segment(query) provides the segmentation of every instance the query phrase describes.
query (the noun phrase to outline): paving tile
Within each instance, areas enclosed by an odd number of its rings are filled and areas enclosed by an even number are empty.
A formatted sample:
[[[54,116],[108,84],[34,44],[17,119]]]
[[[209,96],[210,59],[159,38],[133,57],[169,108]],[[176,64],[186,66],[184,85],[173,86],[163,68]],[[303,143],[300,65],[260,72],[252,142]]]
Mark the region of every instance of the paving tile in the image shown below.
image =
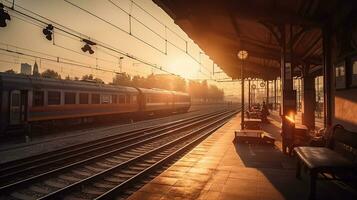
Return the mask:
[[[209,191],[221,192],[222,191],[226,181],[222,182],[213,182],[210,187]]]
[[[163,195],[158,194],[154,194],[140,191],[138,191],[136,192],[127,199],[130,200],[155,200],[160,199]]]
[[[159,176],[157,177],[153,180],[150,182],[159,184],[164,185],[169,185],[171,186],[175,184],[178,180],[178,178],[168,177],[163,176]]]
[[[279,200],[283,199],[296,200],[306,199],[307,195],[307,180],[297,180],[295,177],[295,160],[281,153],[281,143],[278,139],[274,147],[263,145],[251,145],[243,144],[237,145],[233,143],[233,131],[240,128],[240,121],[238,116],[219,129],[186,155],[144,187],[130,197],[130,199],[167,199],[171,200],[180,199],[196,199],[253,200]],[[329,197],[335,197],[339,200],[338,196],[345,197],[345,195],[334,194],[335,190],[333,190],[325,184],[318,183],[318,190],[321,194],[317,195],[318,199],[329,199]],[[273,124],[267,124],[266,128],[278,137],[280,137],[278,127]]]
[[[162,195],[167,193],[167,192],[173,187],[169,185],[164,185],[151,182],[147,184],[140,189],[140,191],[146,192],[149,193],[161,194]]]

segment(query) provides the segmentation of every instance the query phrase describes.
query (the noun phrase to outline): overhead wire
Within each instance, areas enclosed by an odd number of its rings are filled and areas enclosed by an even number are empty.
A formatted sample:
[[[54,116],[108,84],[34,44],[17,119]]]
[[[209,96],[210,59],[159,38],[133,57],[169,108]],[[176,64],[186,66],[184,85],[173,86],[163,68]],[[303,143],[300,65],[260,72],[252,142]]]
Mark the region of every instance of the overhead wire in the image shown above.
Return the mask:
[[[18,7],[36,15],[37,16],[43,18],[54,24],[58,26],[54,26],[56,29],[61,31],[65,33],[80,39],[86,38],[90,39],[95,42],[96,42],[96,45],[107,49],[137,61],[147,65],[149,65],[157,69],[170,74],[177,76],[179,75],[177,75],[164,69],[162,67],[139,58],[132,55],[123,51],[117,49],[107,44],[94,39],[89,37],[84,34],[79,32],[72,29],[67,28],[67,27],[56,22],[46,18],[40,15],[22,7],[15,4],[17,8]],[[12,11],[14,11],[29,18],[37,21],[45,25],[46,25],[49,24],[44,21],[31,16],[24,13],[15,9]],[[64,29],[67,29],[76,33],[72,33]]]
[[[83,40],[83,38],[87,38],[93,40],[93,37],[92,39],[88,36],[82,33],[67,27],[47,18],[41,15],[36,13],[16,4],[14,5],[34,15],[43,19],[45,19],[44,20],[39,19],[17,10],[14,8],[9,8],[11,9],[17,13],[33,20],[41,23],[45,25],[49,23],[43,21],[45,20],[51,22],[51,23],[56,24],[55,28],[69,35],[66,35],[71,38],[70,36]],[[103,47],[107,49],[115,52],[121,55],[128,57],[132,59],[143,63],[144,64],[149,65],[154,68],[159,70],[173,75],[177,75],[168,71],[157,65],[146,61],[129,54],[129,53],[124,52],[104,43],[100,44],[100,42],[96,40],[93,41],[98,42],[97,45]],[[201,65],[191,54],[186,54],[188,55],[195,61],[197,62]],[[28,22],[39,27],[41,27],[37,22],[37,24],[32,22],[26,21]],[[133,2],[136,6],[143,10],[143,8],[137,4],[138,3]],[[173,31],[166,26],[166,25],[164,26],[169,29],[167,30]],[[65,1],[71,4],[71,2],[64,0]],[[109,54],[112,56],[117,57],[112,54]],[[111,3],[117,5],[111,1],[110,0]],[[25,19],[20,18],[19,19],[23,20]],[[56,34],[60,34],[57,31]],[[175,43],[171,45],[175,46]],[[178,47],[178,49],[182,50],[182,49]],[[139,21],[137,18],[134,19]],[[10,1],[6,0],[4,0],[8,2]],[[141,21],[140,23],[144,25]],[[208,76],[208,78],[210,78],[211,79],[212,78]],[[155,20],[157,20],[156,17]]]
[[[67,0],[63,0],[66,2],[75,7],[100,20],[104,22],[121,31],[130,35],[140,41],[154,49],[164,54],[168,54],[167,53],[158,48],[142,39],[136,36],[129,31],[129,32],[118,26],[99,16],[90,11],[83,8],[82,7]]]

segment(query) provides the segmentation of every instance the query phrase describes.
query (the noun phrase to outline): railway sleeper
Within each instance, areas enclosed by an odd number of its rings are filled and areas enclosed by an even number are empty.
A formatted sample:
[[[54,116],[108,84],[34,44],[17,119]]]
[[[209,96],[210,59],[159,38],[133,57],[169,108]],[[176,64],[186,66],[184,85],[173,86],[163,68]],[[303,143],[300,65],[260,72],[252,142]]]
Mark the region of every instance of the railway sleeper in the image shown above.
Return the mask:
[[[129,168],[127,169],[120,170],[120,173],[126,174],[133,175],[137,174],[139,171],[134,169],[132,170]]]
[[[108,169],[108,166],[107,168],[103,168],[103,167],[96,165],[98,164],[94,164],[92,165],[88,165],[84,166],[85,168],[94,172],[100,172],[106,170],[104,169]]]
[[[113,182],[122,182],[128,179],[114,176],[109,176],[111,177],[107,177],[103,179],[105,180]]]
[[[111,163],[113,163],[113,165],[119,164],[120,163],[125,162],[125,160],[120,158],[116,158],[112,157],[113,158],[105,158],[105,160]]]
[[[74,169],[71,171],[75,174],[82,175],[80,176],[88,177],[96,173],[92,172],[87,171],[89,170],[78,169]]]
[[[80,191],[83,193],[90,194],[98,196],[102,194],[106,191],[107,191],[107,188],[103,188],[94,186],[89,186],[84,188]]]
[[[105,168],[106,169],[111,167],[119,163],[115,163],[103,161],[104,162],[98,162],[95,164],[102,168]]]
[[[70,181],[75,182],[79,181],[83,179],[83,177],[80,178],[73,176],[65,174],[66,175],[59,175],[60,178]]]
[[[101,180],[95,183],[91,184],[91,186],[95,186],[95,187],[108,189],[113,188],[117,185],[117,182],[113,182],[107,181],[103,179],[104,180]]]
[[[48,179],[50,180],[46,180],[44,183],[49,186],[58,188],[62,188],[68,186],[69,184],[62,181],[60,181],[57,179]]]

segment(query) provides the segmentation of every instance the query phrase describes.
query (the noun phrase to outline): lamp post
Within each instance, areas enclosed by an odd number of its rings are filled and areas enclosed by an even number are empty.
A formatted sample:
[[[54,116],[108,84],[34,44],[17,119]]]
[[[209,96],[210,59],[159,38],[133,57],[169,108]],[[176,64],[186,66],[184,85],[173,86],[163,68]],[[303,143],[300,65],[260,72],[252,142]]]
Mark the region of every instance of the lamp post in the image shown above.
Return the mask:
[[[251,111],[251,79],[249,76],[248,81],[248,110]]]
[[[241,128],[243,131],[244,127],[244,61],[248,56],[248,52],[245,50],[240,50],[237,55],[239,59],[240,59],[242,63],[241,68],[241,81],[242,79],[241,88],[241,105]]]
[[[119,57],[119,63],[120,73],[122,73],[122,60],[125,58],[123,57]]]

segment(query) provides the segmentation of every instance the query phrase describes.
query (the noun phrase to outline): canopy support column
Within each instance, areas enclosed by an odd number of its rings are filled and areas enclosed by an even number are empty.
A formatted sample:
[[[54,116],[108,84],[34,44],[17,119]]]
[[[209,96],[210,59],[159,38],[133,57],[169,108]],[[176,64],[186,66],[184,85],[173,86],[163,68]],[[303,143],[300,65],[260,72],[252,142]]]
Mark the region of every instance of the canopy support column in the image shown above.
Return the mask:
[[[323,43],[323,71],[324,79],[323,77],[324,93],[324,123],[325,127],[328,127],[332,125],[332,118],[331,120],[332,112],[332,97],[331,93],[332,71],[333,70],[332,65],[332,56],[331,33],[331,29],[328,25],[324,25],[326,26],[322,29]]]
[[[303,97],[303,102],[302,119],[302,123],[307,126],[306,127],[310,129],[314,129],[315,127],[315,104],[316,100],[315,95],[315,78],[312,76],[308,74],[308,70],[309,66],[307,64],[305,67],[304,65],[305,71],[303,78],[303,88],[304,92]]]
[[[293,58],[292,43],[287,40],[286,34],[289,33],[291,39],[292,31],[292,25],[284,25],[281,30],[281,43],[282,47],[281,60],[281,70],[282,92],[282,97],[283,95],[282,102],[281,112],[282,124],[282,147],[284,153],[291,153],[292,147],[291,143],[293,138],[293,129],[292,125],[295,126],[294,122],[289,121],[287,117],[288,115],[291,119],[296,112],[296,94],[293,90]],[[289,28],[287,32],[287,27]],[[288,46],[286,45],[291,44]]]

